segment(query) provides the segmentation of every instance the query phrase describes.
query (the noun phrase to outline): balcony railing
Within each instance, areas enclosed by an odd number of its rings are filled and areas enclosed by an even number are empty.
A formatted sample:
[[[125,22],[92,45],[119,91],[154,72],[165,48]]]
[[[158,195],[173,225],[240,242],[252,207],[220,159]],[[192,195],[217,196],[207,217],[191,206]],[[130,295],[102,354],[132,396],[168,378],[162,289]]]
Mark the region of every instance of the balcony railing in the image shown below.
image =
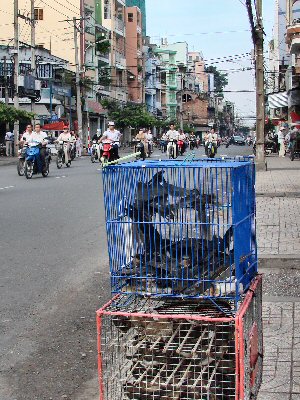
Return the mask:
[[[115,55],[116,63],[122,64],[120,65],[125,66],[126,62],[125,55],[122,53],[116,50],[115,53]]]
[[[123,20],[119,19],[120,18],[115,18],[115,29],[122,32],[124,34],[125,25]]]

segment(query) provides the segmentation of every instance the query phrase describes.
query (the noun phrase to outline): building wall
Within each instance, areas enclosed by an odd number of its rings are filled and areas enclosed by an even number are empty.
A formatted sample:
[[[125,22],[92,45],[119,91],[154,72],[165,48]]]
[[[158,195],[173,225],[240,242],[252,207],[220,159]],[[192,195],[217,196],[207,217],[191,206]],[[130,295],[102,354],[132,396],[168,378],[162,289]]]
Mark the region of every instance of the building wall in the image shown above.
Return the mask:
[[[142,16],[142,33],[145,38],[146,34],[146,0],[126,0],[126,6],[129,7],[133,7],[135,6],[139,8],[141,12]]]
[[[142,17],[139,8],[135,7],[126,7],[126,60],[127,68],[130,72],[136,79],[130,79],[128,85],[128,92],[129,100],[131,101],[140,103],[143,102],[143,69],[142,46]]]

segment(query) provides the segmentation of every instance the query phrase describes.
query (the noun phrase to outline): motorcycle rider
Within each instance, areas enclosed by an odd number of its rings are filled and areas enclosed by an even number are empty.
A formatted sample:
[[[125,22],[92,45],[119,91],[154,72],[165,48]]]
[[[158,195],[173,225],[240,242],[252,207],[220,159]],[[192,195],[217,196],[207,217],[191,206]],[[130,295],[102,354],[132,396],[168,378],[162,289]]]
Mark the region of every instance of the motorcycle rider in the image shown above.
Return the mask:
[[[175,126],[174,124],[170,124],[170,128],[166,135],[168,141],[173,140],[175,142],[176,146],[176,156],[178,153],[178,147],[177,143],[179,135],[178,131],[176,129],[175,131]]]
[[[185,151],[185,148],[186,136],[182,129],[179,129],[178,134],[179,132],[178,139],[178,140],[183,142],[182,151],[182,155]]]
[[[135,136],[135,140],[140,141],[141,141],[144,147],[144,156],[143,154],[144,158],[146,153],[147,155],[148,151],[148,134],[143,131],[145,130],[141,129],[140,129],[138,134]]]
[[[217,146],[218,136],[214,129],[212,128],[210,132],[206,134],[204,139],[205,141],[205,154],[208,155],[208,149],[209,143],[213,143],[211,144],[213,145],[215,154],[217,154]]]
[[[30,124],[28,124],[26,130],[23,134],[22,136],[21,134],[20,143],[19,142],[21,148],[22,146],[23,148],[24,143],[29,141],[30,138],[33,133],[33,126]]]
[[[96,133],[93,135],[92,140],[92,141],[96,141],[98,143],[101,137],[101,129],[97,129]]]
[[[65,155],[65,163],[68,164],[70,156],[70,142],[73,140],[70,132],[68,126],[64,126],[63,129],[63,130],[58,137],[56,142],[63,141],[63,142],[67,142],[67,152]]]
[[[48,142],[47,140],[46,140],[48,136],[45,132],[41,130],[41,126],[39,123],[35,124],[35,129],[33,133],[29,136],[27,136],[27,143],[31,143],[33,142],[38,143],[41,145],[40,150],[40,159],[42,163],[43,169],[45,166],[46,146]]]
[[[153,151],[153,135],[150,129],[149,129],[146,135],[147,139],[148,147],[148,151],[152,153]]]
[[[115,142],[119,142],[122,135],[119,131],[115,129],[115,123],[112,121],[111,120],[108,124],[108,128],[104,133],[102,137],[100,138],[99,142],[100,144],[103,140],[107,140],[111,142],[112,144],[112,149],[113,157],[114,159],[118,159],[120,158],[118,152],[118,144]]]
[[[190,140],[190,149],[191,147],[191,143],[193,143],[194,147],[197,147],[197,139],[195,133],[192,131],[190,135],[189,142]]]

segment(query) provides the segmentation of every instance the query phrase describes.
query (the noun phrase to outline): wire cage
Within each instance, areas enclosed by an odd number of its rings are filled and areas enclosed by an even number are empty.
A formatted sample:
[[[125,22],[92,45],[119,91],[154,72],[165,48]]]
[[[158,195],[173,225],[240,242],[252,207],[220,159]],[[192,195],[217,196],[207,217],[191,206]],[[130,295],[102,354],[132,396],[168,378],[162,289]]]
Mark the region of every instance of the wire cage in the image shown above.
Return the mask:
[[[241,295],[249,286],[257,271],[257,256],[255,226],[255,178],[253,162],[223,161],[208,162],[194,161],[186,163],[167,161],[147,162],[140,161],[104,168],[103,173],[103,182],[112,293],[131,293],[155,296],[190,297],[221,297],[238,301]]]
[[[240,312],[236,312],[230,301],[218,299],[215,304],[209,300],[201,299],[189,299],[147,298],[134,295],[121,294],[97,312],[99,383],[100,387],[100,400],[256,400],[262,377],[262,329],[261,298],[261,277],[258,276],[244,298]]]

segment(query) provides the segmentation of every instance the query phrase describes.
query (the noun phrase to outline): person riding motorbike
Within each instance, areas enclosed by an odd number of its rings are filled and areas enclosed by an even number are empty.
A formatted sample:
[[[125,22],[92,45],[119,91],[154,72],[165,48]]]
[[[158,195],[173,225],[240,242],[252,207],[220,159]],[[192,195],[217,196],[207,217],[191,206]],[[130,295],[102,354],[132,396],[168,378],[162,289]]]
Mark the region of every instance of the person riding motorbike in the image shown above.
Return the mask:
[[[181,153],[182,155],[185,151],[185,148],[186,136],[182,129],[179,129],[178,133],[179,133],[178,137],[178,141],[181,141],[183,143],[181,149]]]
[[[190,149],[193,150],[196,146],[197,148],[197,138],[194,132],[191,132],[190,137]]]
[[[97,143],[98,143],[101,137],[101,129],[97,129],[96,133],[93,135],[92,140],[93,141],[97,141]]]
[[[63,129],[63,131],[58,137],[56,142],[63,141],[63,142],[67,142],[68,144],[67,150],[67,154],[65,156],[65,163],[68,164],[70,157],[70,142],[73,140],[71,135],[67,126],[66,125]]]
[[[146,134],[148,146],[148,152],[151,153],[153,152],[153,135],[150,129]]]
[[[28,124],[26,130],[20,138],[19,145],[21,149],[26,141],[27,142],[28,142],[30,138],[33,133],[33,126],[30,124]]]
[[[217,146],[218,136],[214,129],[211,129],[211,131],[205,135],[204,139],[205,143],[205,154],[208,155],[208,149],[209,143],[213,143],[212,144],[214,148],[214,152],[216,155],[217,151]]]
[[[161,137],[160,142],[161,150],[164,152],[166,152],[167,146],[167,141],[168,139],[166,133],[163,133]]]
[[[98,142],[100,143],[104,140],[110,141],[112,144],[112,154],[114,159],[118,159],[120,158],[118,152],[118,144],[122,135],[119,131],[115,129],[115,124],[112,120],[108,125],[108,129],[104,132],[102,136],[99,140]],[[101,151],[101,157],[102,155],[102,149]]]
[[[175,128],[174,124],[170,124],[170,128],[168,132],[166,134],[167,140],[169,141],[173,140],[175,142],[176,146],[176,154],[178,154],[178,146],[177,142],[178,140],[179,134],[177,130],[175,130]]]
[[[31,143],[36,143],[40,144],[40,152],[39,156],[42,163],[42,167],[44,168],[45,166],[46,148],[47,142],[48,144],[47,137],[48,135],[43,131],[41,129],[41,125],[36,123],[34,132],[30,135],[26,135],[26,142],[30,144]]]
[[[140,129],[138,134],[135,136],[135,140],[138,141],[139,141],[143,144],[144,148],[143,150],[144,154],[142,154],[142,157],[145,158],[145,156],[148,152],[148,134],[143,131],[145,130],[141,129]]]

